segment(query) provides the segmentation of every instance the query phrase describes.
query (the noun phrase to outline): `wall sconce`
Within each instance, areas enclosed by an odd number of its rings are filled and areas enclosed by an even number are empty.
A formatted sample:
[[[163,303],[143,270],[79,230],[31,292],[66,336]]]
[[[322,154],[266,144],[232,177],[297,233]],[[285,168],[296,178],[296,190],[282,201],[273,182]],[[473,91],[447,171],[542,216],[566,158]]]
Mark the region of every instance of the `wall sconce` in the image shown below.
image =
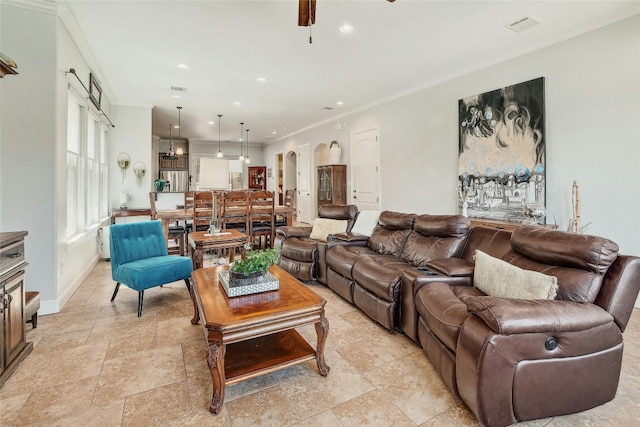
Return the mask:
[[[138,183],[141,183],[144,176],[145,176],[146,172],[146,166],[143,162],[139,161],[134,164],[133,169],[135,175],[138,181]]]
[[[126,171],[129,167],[131,162],[130,157],[127,153],[123,152],[122,152],[118,155],[117,159],[117,163],[121,170],[122,176],[122,181],[123,185],[126,179]]]

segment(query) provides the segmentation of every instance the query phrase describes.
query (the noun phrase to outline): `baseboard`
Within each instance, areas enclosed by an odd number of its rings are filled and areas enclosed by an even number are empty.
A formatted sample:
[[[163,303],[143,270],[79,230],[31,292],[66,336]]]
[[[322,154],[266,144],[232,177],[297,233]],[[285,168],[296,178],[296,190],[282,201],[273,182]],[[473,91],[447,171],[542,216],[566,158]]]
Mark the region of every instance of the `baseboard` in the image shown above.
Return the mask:
[[[58,313],[75,292],[89,275],[95,267],[102,259],[102,255],[97,253],[80,273],[71,283],[67,288],[63,294],[56,299],[48,300],[41,300],[40,307],[38,311],[38,315],[44,315]]]

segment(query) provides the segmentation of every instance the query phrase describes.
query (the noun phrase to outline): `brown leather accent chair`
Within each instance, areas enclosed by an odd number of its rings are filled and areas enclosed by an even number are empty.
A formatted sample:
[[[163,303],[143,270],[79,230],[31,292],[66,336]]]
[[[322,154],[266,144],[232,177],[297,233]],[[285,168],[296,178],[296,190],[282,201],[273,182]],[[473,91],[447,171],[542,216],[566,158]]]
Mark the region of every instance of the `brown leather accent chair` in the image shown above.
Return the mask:
[[[317,279],[324,280],[325,271],[324,262],[326,243],[310,238],[313,226],[285,226],[276,228],[276,236],[274,246],[281,246],[280,261],[279,266],[300,280],[309,281]],[[319,208],[317,217],[340,220],[347,220],[347,231],[350,231],[354,224],[358,213],[356,205],[324,205]],[[319,259],[322,260],[323,268],[318,267]]]
[[[580,412],[608,402],[615,397],[619,379],[623,348],[622,334],[627,324],[640,287],[640,258],[620,255],[615,242],[599,237],[551,230],[537,226],[521,226],[512,233],[509,251],[504,252],[504,242],[499,242],[496,252],[502,260],[521,268],[555,276],[558,282],[558,291],[555,300],[533,300],[491,297],[473,286],[437,281],[420,287],[415,294],[416,308],[419,314],[418,329],[419,342],[451,391],[460,397],[483,425],[503,426],[522,421]]]

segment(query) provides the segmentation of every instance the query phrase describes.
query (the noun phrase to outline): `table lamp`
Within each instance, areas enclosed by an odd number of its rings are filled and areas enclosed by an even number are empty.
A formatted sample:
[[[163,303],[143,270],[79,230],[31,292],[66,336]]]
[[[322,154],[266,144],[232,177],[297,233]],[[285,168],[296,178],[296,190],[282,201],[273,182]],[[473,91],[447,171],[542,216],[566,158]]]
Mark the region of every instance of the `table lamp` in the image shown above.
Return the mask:
[[[215,234],[220,232],[219,226],[217,200],[214,190],[227,190],[229,186],[229,160],[214,158],[202,158],[200,161],[200,173],[199,188],[204,189],[211,190],[213,203],[212,210],[212,219],[209,231],[210,234]]]

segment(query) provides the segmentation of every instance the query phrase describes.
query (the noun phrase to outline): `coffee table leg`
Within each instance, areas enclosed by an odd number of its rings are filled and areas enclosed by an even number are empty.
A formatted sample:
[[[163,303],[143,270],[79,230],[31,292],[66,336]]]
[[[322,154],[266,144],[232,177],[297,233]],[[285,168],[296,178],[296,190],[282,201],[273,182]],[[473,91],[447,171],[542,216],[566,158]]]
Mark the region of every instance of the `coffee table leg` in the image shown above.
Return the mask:
[[[327,319],[323,314],[319,322],[315,323],[315,327],[317,334],[317,338],[316,359],[317,365],[319,372],[322,376],[327,376],[331,368],[326,364],[324,356],[324,348],[329,329],[329,324]]]
[[[195,248],[193,251],[192,255],[193,267],[195,269],[203,268],[204,251],[203,250],[199,248]]]
[[[200,322],[199,312],[195,295],[195,283],[193,283],[190,289],[190,294],[192,301],[194,309],[194,316],[191,321],[192,325],[196,325]]]
[[[224,400],[225,390],[225,377],[224,362],[226,350],[226,345],[214,342],[209,342],[207,352],[207,360],[213,384],[213,391],[212,400],[209,408],[210,412],[217,414],[221,411]]]

